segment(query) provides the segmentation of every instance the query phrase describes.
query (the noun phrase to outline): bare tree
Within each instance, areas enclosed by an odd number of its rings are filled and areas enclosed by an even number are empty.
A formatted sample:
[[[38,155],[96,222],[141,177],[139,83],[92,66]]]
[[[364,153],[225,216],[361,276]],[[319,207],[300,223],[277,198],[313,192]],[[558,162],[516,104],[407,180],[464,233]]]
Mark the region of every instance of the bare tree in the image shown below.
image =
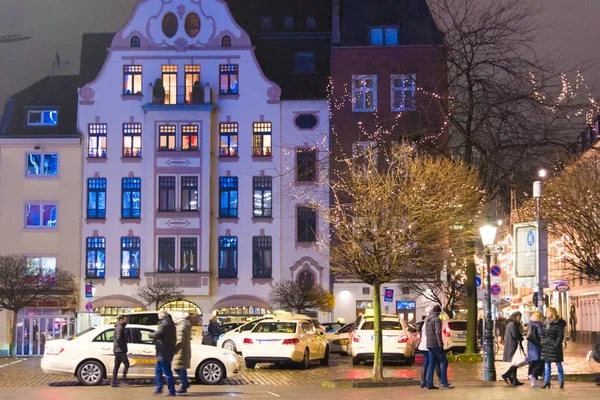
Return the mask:
[[[136,291],[136,296],[140,298],[148,305],[154,304],[156,310],[161,305],[171,301],[177,300],[183,298],[183,290],[170,280],[158,280],[149,285],[139,287]]]
[[[449,317],[453,318],[457,308],[464,300],[466,296],[466,277],[464,267],[458,268],[454,268],[448,271],[447,282],[439,278],[441,277],[433,277],[429,280],[421,279],[418,281],[405,281],[405,284],[414,292],[431,302],[438,304]]]
[[[53,271],[36,270],[23,255],[15,254],[0,255],[0,306],[14,313],[14,321],[11,333],[12,337],[10,353],[13,357],[16,353],[17,331],[17,321],[19,311],[27,307],[35,306],[39,302],[53,302],[60,306],[72,306],[76,304],[77,286],[71,273],[60,269]]]
[[[372,286],[375,337],[373,379],[377,381],[383,380],[381,321],[381,285],[399,279],[425,279],[438,271],[448,255],[448,249],[469,239],[473,231],[472,226],[473,216],[477,215],[481,200],[477,173],[464,164],[453,162],[449,159],[417,154],[411,147],[393,143],[390,149],[377,148],[367,149],[361,157],[347,160],[347,170],[343,179],[336,180],[332,185],[333,200],[331,206],[323,212],[325,219],[332,225],[333,235],[329,256],[331,270],[339,277],[352,277]],[[381,168],[379,161],[384,159],[387,165]]]
[[[293,312],[300,313],[311,310],[317,310],[325,312],[329,312],[334,306],[334,299],[333,295],[319,285],[313,284],[305,284],[288,280],[283,280],[273,285],[270,295],[270,299],[272,303],[279,304],[280,307],[292,310]]]

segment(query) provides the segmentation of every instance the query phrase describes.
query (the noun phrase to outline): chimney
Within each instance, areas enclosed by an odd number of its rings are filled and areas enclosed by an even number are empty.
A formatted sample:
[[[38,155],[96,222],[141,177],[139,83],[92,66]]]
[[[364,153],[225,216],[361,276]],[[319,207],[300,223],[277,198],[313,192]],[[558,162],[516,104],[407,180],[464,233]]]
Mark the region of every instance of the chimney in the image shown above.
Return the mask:
[[[332,43],[340,43],[340,6],[341,0],[332,0]]]

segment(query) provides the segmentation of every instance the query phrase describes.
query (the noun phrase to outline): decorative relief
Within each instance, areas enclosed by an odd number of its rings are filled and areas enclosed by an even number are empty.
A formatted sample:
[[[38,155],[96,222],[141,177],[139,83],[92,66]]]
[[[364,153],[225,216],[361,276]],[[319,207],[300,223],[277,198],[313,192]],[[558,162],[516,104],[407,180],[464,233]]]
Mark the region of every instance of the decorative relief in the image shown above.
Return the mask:
[[[156,218],[156,225],[157,229],[173,229],[177,230],[182,229],[200,229],[200,218],[189,216],[191,217],[180,218],[176,217],[172,218]]]
[[[185,16],[186,9],[185,5],[182,4],[177,7],[177,13],[180,19],[183,19],[184,14]]]
[[[174,158],[167,160],[167,165],[171,167],[186,167],[190,165],[190,160],[186,158]]]
[[[173,218],[168,220],[166,224],[169,228],[178,229],[186,228],[190,225],[190,221],[186,219],[182,218]]]
[[[82,100],[79,103],[82,105],[91,105],[95,103],[93,100],[95,96],[95,92],[94,89],[89,86],[84,86],[80,91],[80,96]]]
[[[279,86],[275,85],[272,85],[267,91],[267,96],[268,96],[270,100],[277,101],[281,100],[280,99],[281,93],[281,89]]]

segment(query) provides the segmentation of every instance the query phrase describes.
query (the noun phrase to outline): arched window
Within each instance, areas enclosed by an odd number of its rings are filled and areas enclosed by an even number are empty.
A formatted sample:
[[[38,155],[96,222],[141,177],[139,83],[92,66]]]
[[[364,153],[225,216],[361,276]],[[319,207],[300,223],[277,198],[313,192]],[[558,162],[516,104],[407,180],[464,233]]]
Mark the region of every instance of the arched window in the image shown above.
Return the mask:
[[[168,13],[164,16],[162,25],[163,31],[163,33],[169,38],[170,38],[174,37],[178,29],[178,24],[177,17],[172,13]]]
[[[231,37],[228,35],[224,35],[221,40],[221,46],[224,47],[231,47],[232,43]]]
[[[169,312],[175,312],[179,311],[182,312],[186,312],[192,314],[202,315],[202,312],[199,306],[192,302],[185,300],[176,300],[167,303],[161,306],[160,309]]]
[[[312,287],[315,283],[315,277],[314,275],[311,271],[307,270],[303,270],[298,276],[297,281],[303,288]]]
[[[139,36],[132,36],[130,40],[130,47],[133,48],[139,48],[141,45],[141,41]]]
[[[186,17],[185,24],[185,30],[187,34],[190,38],[194,38],[199,34],[200,30],[200,20],[197,14],[193,13],[191,13]]]

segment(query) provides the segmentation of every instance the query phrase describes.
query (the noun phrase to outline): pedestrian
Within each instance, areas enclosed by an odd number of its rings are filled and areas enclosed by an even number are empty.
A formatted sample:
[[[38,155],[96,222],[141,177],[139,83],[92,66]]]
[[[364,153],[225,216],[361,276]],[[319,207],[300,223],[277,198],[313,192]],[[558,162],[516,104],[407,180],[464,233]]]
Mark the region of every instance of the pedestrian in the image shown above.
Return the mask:
[[[126,327],[128,319],[127,316],[120,315],[117,320],[115,327],[113,338],[113,346],[114,362],[113,375],[111,383],[112,388],[122,386],[117,381],[118,372],[121,364],[123,364],[122,384],[125,382],[130,365],[128,358],[127,332]]]
[[[544,327],[540,320],[541,320],[541,312],[534,312],[530,317],[530,321],[528,325],[527,344],[527,356],[529,364],[528,373],[528,377],[531,383],[531,386],[537,386],[537,379],[541,376],[543,376],[544,362],[541,357],[541,339],[544,335]]]
[[[513,362],[513,358],[519,348],[523,350],[522,344],[523,338],[521,331],[521,323],[522,313],[517,311],[512,314],[508,320],[506,327],[504,351],[503,356],[503,361],[511,363]],[[502,376],[502,378],[507,384],[517,386],[524,384],[517,379],[517,372],[518,366],[512,365]]]
[[[213,316],[210,321],[209,323],[208,330],[208,334],[210,335],[211,339],[211,344],[212,346],[216,346],[219,338],[222,333],[223,333],[219,324],[217,316]]]
[[[564,330],[566,326],[566,322],[558,315],[556,308],[552,307],[548,307],[546,311],[546,317],[548,322],[546,328],[545,333],[541,340],[542,350],[541,358],[545,361],[544,384],[542,388],[550,388],[551,367],[551,363],[556,363],[560,390],[564,388],[564,373],[562,365],[563,359],[563,350]]]
[[[162,310],[158,312],[159,324],[157,330],[149,335],[154,340],[156,352],[155,383],[156,387],[155,394],[162,394],[163,384],[163,373],[166,377],[168,392],[168,396],[176,396],[173,374],[171,364],[173,359],[176,341],[176,329],[171,316],[166,311]]]
[[[427,387],[427,374],[428,368],[430,361],[429,353],[427,347],[426,320],[421,327],[421,337],[420,342],[418,348],[422,353],[423,359],[421,374],[421,388]],[[439,363],[435,363],[435,370],[439,380],[440,379],[441,373]],[[430,306],[425,307],[425,313],[429,314],[431,310]]]
[[[180,378],[181,389],[176,392],[179,394],[186,394],[189,387],[189,382],[186,370],[190,368],[191,350],[191,324],[188,318],[189,314],[187,313],[178,312],[174,314],[174,322],[176,326],[176,340],[175,351],[173,359],[173,368]]]
[[[443,388],[451,388],[451,387],[447,379],[447,372],[448,362],[444,350],[442,335],[442,322],[440,318],[441,308],[439,305],[435,305],[432,309],[427,318],[425,324],[425,330],[429,361],[426,382],[428,390],[439,389],[433,385],[433,373],[437,362],[440,366],[440,386]]]

